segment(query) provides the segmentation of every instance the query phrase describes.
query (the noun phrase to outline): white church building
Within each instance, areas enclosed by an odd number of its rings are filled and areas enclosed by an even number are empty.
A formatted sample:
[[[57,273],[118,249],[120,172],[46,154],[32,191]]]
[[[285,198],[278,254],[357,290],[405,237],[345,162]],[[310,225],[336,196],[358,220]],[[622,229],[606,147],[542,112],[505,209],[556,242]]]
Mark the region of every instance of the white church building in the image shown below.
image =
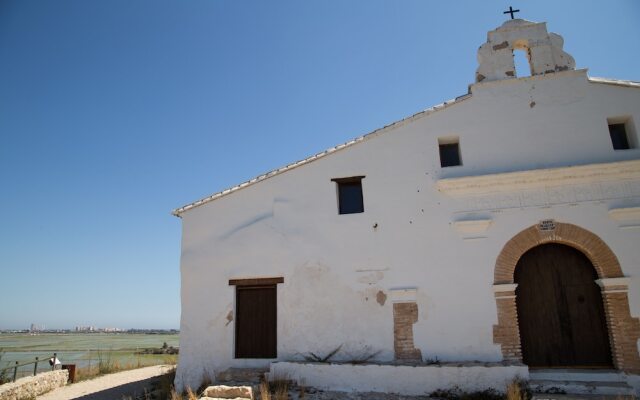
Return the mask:
[[[575,69],[574,59],[563,50],[563,38],[547,31],[546,25],[513,18],[491,32],[479,50],[476,78],[467,93],[358,138],[172,211],[182,219],[180,351],[176,387],[197,387],[204,375],[214,378],[229,368],[264,368],[325,388],[423,394],[454,383],[470,389],[502,385],[512,378],[580,380],[580,372],[598,371],[592,380],[611,382],[611,394],[640,382],[640,150],[638,132],[640,121],[640,83],[589,77],[586,69]],[[528,54],[531,76],[517,77],[512,54],[520,49]],[[332,355],[327,362],[309,362]]]

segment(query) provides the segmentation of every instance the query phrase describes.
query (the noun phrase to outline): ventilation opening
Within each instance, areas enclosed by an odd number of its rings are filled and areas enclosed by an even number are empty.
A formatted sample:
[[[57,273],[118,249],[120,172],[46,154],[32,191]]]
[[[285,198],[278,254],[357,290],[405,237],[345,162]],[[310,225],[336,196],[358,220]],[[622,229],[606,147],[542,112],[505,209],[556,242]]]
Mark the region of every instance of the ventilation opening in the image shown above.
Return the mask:
[[[529,59],[529,54],[527,49],[515,49],[513,52],[516,77],[520,78],[523,77],[528,77],[532,75],[531,71],[531,67]]]
[[[441,167],[447,167],[458,166],[462,165],[462,162],[460,152],[459,137],[444,137],[438,139]]]
[[[623,116],[621,117],[607,118],[608,127],[612,144],[614,150],[624,150],[637,148],[637,137],[635,127],[633,120],[630,116]]]
[[[347,214],[360,213],[364,212],[362,185],[362,180],[365,176],[354,176],[356,177],[342,178],[335,178],[331,180],[337,183],[338,207],[339,214]]]

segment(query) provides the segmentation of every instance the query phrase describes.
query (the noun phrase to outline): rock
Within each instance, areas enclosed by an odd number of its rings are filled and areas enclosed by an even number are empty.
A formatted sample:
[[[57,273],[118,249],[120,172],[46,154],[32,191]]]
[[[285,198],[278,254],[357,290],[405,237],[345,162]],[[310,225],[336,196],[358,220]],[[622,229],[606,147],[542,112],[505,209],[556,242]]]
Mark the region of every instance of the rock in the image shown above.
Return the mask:
[[[234,386],[218,385],[216,386],[210,386],[206,388],[204,392],[205,396],[210,398],[229,399],[253,399],[253,391],[251,386]]]

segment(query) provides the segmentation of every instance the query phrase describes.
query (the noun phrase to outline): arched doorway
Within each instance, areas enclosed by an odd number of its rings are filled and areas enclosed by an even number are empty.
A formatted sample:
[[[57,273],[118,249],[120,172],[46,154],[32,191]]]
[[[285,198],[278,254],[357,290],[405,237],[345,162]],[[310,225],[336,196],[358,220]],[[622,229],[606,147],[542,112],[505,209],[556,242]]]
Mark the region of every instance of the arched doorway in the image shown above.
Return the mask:
[[[612,361],[604,307],[600,288],[596,283],[598,276],[593,264],[583,253],[570,246],[558,243],[549,243],[536,246],[525,252],[517,262],[514,275],[514,281],[517,285],[516,293],[516,304],[523,362],[531,367],[557,367],[604,368],[612,366]]]

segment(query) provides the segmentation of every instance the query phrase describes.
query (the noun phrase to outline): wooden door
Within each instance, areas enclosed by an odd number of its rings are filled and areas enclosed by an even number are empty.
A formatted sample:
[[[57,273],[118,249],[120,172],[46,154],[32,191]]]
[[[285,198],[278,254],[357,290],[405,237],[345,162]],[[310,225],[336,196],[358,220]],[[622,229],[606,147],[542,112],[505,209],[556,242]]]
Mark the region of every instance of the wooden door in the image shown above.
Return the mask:
[[[266,285],[264,286],[236,286],[236,307],[235,330],[235,358],[277,358],[277,302],[275,285]]]
[[[523,255],[516,266],[514,279],[517,284],[516,299],[522,350],[524,363],[531,367],[611,367],[612,363],[604,310],[600,289],[596,283],[597,274],[590,260],[581,252],[571,247],[559,244],[546,244],[535,247]]]

